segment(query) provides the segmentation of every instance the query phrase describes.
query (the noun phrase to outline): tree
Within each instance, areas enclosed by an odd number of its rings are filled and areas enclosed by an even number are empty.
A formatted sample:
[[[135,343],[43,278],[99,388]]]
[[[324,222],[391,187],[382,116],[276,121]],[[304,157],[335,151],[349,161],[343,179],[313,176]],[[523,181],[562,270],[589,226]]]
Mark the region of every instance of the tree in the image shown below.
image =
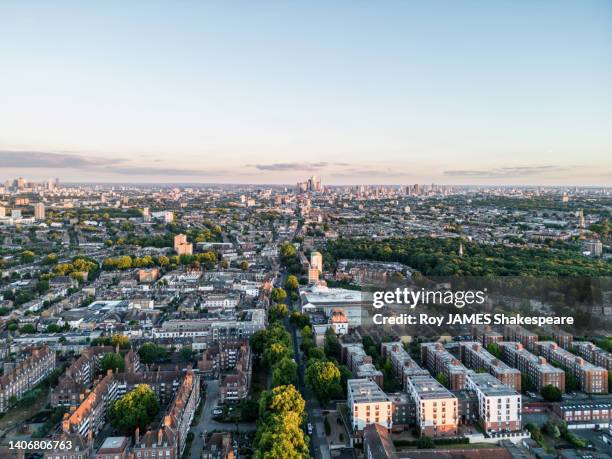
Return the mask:
[[[288,291],[297,291],[299,288],[299,283],[298,278],[294,275],[289,275],[285,283],[285,289]]]
[[[125,362],[121,355],[114,353],[107,353],[102,357],[100,364],[101,368],[105,371],[110,369],[110,370],[122,372],[125,370]]]
[[[158,346],[153,343],[148,342],[142,345],[138,352],[140,359],[143,363],[150,364],[165,358],[167,353],[164,347]]]
[[[34,325],[29,323],[22,326],[19,331],[24,334],[32,334],[36,333],[36,329]]]
[[[31,263],[34,261],[35,257],[35,253],[31,251],[27,250],[25,250],[20,254],[20,258],[22,263]]]
[[[440,372],[436,376],[436,380],[441,384],[446,387],[450,386],[449,385],[449,381],[448,378],[445,374]]]
[[[117,334],[116,334],[112,336],[111,342],[114,347],[119,346],[121,350],[122,349],[129,349],[130,347],[129,337],[125,335]]]
[[[264,424],[263,428],[258,431],[258,435],[256,440],[257,448],[254,455],[255,459],[283,459],[287,458],[296,459],[305,459],[310,457],[308,444],[305,439],[304,433],[300,426],[300,417],[295,413],[291,412],[283,415],[272,415]]]
[[[278,303],[283,301],[287,298],[287,294],[285,290],[281,288],[274,288],[271,293],[271,298],[273,302]]]
[[[341,346],[333,328],[330,327],[326,330],[325,335],[324,349],[326,354],[328,358],[332,358],[338,361],[342,360],[341,359]]]
[[[269,318],[270,322],[280,321],[286,317],[288,313],[288,308],[286,304],[282,303],[278,303],[273,306],[269,309]]]
[[[268,367],[272,367],[275,363],[286,357],[290,357],[291,353],[290,349],[284,344],[279,342],[275,342],[265,349],[263,354],[264,358],[264,361]]]
[[[541,393],[542,397],[547,401],[552,402],[558,402],[562,401],[562,394],[559,388],[550,384],[542,388]]]
[[[314,346],[309,348],[308,353],[308,359],[312,359],[325,360],[326,356],[324,351],[323,349],[319,347]]]
[[[490,353],[498,359],[502,359],[502,353],[501,349],[497,343],[490,343],[486,348],[489,353]]]
[[[241,261],[239,264],[239,268],[244,271],[248,270],[249,266],[249,263],[246,261]]]
[[[321,404],[327,404],[331,399],[340,395],[342,391],[340,383],[341,374],[339,369],[333,362],[316,360],[309,360],[305,373],[305,381],[307,386],[314,392]]]
[[[265,391],[261,394],[260,401],[260,409],[259,413],[262,418],[272,414],[286,414],[292,411],[302,417],[305,407],[305,402],[300,392],[296,389],[294,385],[283,385],[274,388],[269,391]]]
[[[425,436],[421,437],[417,440],[417,448],[422,449],[432,449],[436,446],[435,445],[434,441],[429,437]]]
[[[284,385],[293,384],[297,384],[297,363],[292,359],[288,357],[284,357],[274,365],[272,373],[272,386],[274,387]]]
[[[193,359],[194,353],[194,352],[191,347],[182,347],[179,353],[181,360],[188,362],[189,362]]]
[[[131,433],[137,426],[143,431],[154,418],[159,410],[159,404],[154,392],[147,384],[140,384],[134,389],[113,403],[109,410],[108,417],[112,426],[126,433]]]

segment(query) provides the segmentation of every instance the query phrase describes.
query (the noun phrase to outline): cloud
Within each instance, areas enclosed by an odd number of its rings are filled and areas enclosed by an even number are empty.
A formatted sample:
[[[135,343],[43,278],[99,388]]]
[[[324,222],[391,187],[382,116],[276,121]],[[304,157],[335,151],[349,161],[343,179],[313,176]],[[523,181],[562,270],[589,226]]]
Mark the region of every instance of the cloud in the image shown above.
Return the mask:
[[[197,176],[205,176],[209,177],[216,176],[222,176],[227,174],[230,172],[219,170],[203,170],[193,169],[189,170],[183,169],[163,168],[159,168],[143,166],[122,166],[118,167],[109,167],[105,170],[109,172],[127,175],[145,175],[160,176],[164,175],[173,176],[188,176],[192,177]]]
[[[91,156],[59,153],[53,152],[0,150],[0,166],[10,168],[19,168],[23,169],[36,168],[73,169],[105,173],[113,173],[125,175],[154,176],[207,176],[207,177],[224,175],[229,172],[219,170],[181,169],[133,165],[129,164],[126,160],[113,158],[102,158]]]
[[[502,178],[519,177],[540,175],[553,172],[555,173],[568,170],[567,168],[550,165],[546,165],[542,166],[524,166],[506,167],[494,168],[486,170],[450,170],[444,171],[444,176],[461,177],[492,178]]]
[[[253,167],[259,170],[266,171],[291,171],[295,170],[304,171],[318,171],[333,166],[348,166],[348,163],[313,162],[315,163],[306,162],[300,163],[295,162],[293,163],[283,163],[261,164],[247,164],[246,167]]]
[[[87,156],[35,151],[22,151],[0,150],[0,164],[4,167],[27,168],[84,168],[106,166],[111,164],[120,162],[120,160],[112,159],[104,159]]]

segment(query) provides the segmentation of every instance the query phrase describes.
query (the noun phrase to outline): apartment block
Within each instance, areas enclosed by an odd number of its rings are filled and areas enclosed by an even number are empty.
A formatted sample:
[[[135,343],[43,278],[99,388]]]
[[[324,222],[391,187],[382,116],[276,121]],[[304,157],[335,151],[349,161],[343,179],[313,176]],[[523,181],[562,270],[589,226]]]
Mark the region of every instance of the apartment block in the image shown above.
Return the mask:
[[[402,381],[403,387],[405,391],[407,387],[407,379],[412,376],[423,375],[429,375],[429,372],[421,368],[412,358],[404,348],[402,342],[381,343],[381,352],[382,356],[390,358],[395,376]]]
[[[383,390],[374,382],[368,379],[351,379],[347,381],[347,399],[350,419],[353,430],[356,434],[361,435],[366,426],[376,423],[389,430],[393,427],[393,404],[391,400]]]
[[[557,343],[550,341],[541,341],[536,343],[537,352],[552,362],[562,366],[574,376],[580,384],[581,390],[587,393],[608,393],[608,372],[605,368],[598,366],[586,361],[584,358],[577,356],[562,348]]]
[[[442,373],[448,378],[450,390],[461,390],[466,388],[466,377],[468,370],[459,360],[447,351],[441,343],[423,343],[421,346],[421,353],[422,361],[426,364],[428,369],[435,375]]]
[[[114,352],[113,346],[94,346],[84,350],[78,358],[60,377],[57,386],[52,390],[51,399],[52,406],[68,406],[80,404],[79,396],[90,387],[100,370],[100,361],[105,354]]]
[[[521,395],[515,390],[501,383],[498,379],[487,373],[476,373],[472,372],[467,377],[467,388],[476,393],[478,400],[478,418],[481,426],[486,433],[509,431],[516,431],[521,429]]]
[[[486,325],[476,325],[472,327],[472,336],[474,340],[480,343],[485,347],[490,344],[499,342],[503,340],[503,335],[493,330],[490,326]]]
[[[28,391],[34,387],[39,383],[55,369],[56,363],[56,354],[46,345],[38,347],[33,347],[26,351],[26,357],[22,361],[0,378],[0,413],[6,412],[10,407],[10,400],[14,399],[18,400]]]
[[[415,402],[417,426],[419,427],[421,435],[433,437],[446,436],[453,436],[457,434],[458,416],[458,400],[451,392],[430,376],[414,376],[408,379],[408,392]]]
[[[99,381],[89,393],[81,395],[81,402],[79,406],[64,415],[62,426],[63,430],[68,433],[77,433],[83,437],[88,436],[91,432],[95,435],[99,433],[104,425],[107,412],[111,405],[118,397],[118,384],[113,375],[112,370],[108,370],[107,374]]]
[[[460,357],[462,362],[468,367],[474,370],[484,369],[506,386],[519,392],[521,391],[521,372],[515,368],[509,366],[486,350],[484,346],[478,342],[460,342]]]
[[[505,362],[516,368],[530,379],[539,391],[547,385],[552,385],[558,388],[565,393],[565,372],[562,370],[553,366],[547,362],[546,358],[536,356],[523,347],[522,343],[514,342],[500,342],[498,344],[502,351],[502,357]]]
[[[529,331],[522,327],[517,325],[504,325],[504,340],[511,342],[518,342],[522,344],[526,349],[530,350],[534,350],[535,344],[539,338],[537,334]]]
[[[553,341],[557,342],[559,345],[565,349],[571,349],[573,344],[573,335],[560,329],[554,329],[552,333]]]
[[[366,378],[376,383],[379,387],[383,385],[383,373],[375,368],[373,361],[371,356],[367,355],[361,343],[341,343],[341,356],[342,360],[348,367],[356,378],[361,379]]]
[[[606,351],[590,342],[584,341],[573,343],[573,350],[577,352],[582,357],[593,364],[604,368],[612,372],[612,353],[606,352]]]

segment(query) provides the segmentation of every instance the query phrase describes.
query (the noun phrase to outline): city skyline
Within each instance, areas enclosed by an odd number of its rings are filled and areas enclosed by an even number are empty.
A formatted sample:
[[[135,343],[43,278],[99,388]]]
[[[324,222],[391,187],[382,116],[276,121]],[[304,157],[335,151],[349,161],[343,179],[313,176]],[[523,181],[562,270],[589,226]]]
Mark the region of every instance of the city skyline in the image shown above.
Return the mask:
[[[385,8],[345,2],[284,5],[275,3],[222,5],[105,4],[85,5],[74,2],[38,4],[35,10],[16,4],[0,6],[0,14],[8,19],[0,32],[0,54],[4,83],[0,89],[0,164],[5,178],[23,175],[34,181],[59,176],[64,182],[293,184],[311,175],[321,176],[327,185],[436,183],[450,185],[482,185],[605,186],[612,183],[612,142],[608,133],[612,120],[612,63],[610,49],[612,7],[606,1],[477,4],[442,1],[424,4],[392,2]]]

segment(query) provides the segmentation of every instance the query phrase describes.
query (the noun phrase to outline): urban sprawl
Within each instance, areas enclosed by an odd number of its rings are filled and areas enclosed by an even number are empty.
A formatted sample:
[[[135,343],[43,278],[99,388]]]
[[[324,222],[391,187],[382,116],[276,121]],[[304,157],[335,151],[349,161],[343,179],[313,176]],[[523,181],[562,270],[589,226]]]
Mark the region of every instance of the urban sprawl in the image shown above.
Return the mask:
[[[34,183],[20,177],[0,185],[0,458],[85,459],[342,458],[611,458],[612,289],[605,289],[612,270],[610,218],[612,210],[612,189],[580,187],[497,187],[422,185],[380,186],[326,186],[315,176],[293,186],[64,184],[57,179]],[[456,304],[426,305],[444,316],[478,317],[478,322],[410,326],[396,320],[386,326],[371,327],[372,305],[361,292],[368,286],[405,285],[453,294],[452,277],[509,279],[504,293],[489,292],[457,314]],[[568,279],[598,279],[598,297],[567,286]],[[558,288],[532,289],[529,278],[555,281]],[[548,319],[516,323],[492,320],[500,316]],[[401,305],[394,314],[398,320],[407,307]]]

